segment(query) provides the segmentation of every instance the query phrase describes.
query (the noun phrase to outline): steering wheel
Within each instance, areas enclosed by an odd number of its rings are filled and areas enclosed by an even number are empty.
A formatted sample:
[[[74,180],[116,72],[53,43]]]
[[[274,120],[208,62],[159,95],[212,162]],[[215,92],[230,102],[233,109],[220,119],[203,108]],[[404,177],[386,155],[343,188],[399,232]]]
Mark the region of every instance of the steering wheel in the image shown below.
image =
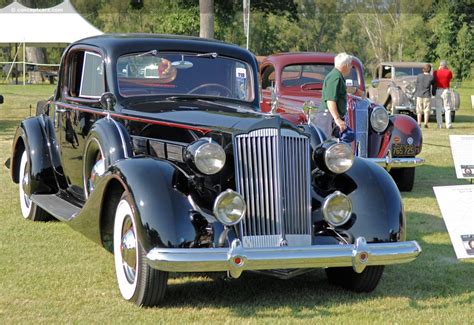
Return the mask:
[[[219,93],[223,95],[225,97],[232,97],[232,93],[231,90],[224,86],[220,84],[214,83],[207,83],[198,86],[190,90],[187,94],[193,94],[200,91],[201,90],[207,88],[211,88],[218,89]],[[224,93],[220,92],[219,90],[223,90],[226,92]]]

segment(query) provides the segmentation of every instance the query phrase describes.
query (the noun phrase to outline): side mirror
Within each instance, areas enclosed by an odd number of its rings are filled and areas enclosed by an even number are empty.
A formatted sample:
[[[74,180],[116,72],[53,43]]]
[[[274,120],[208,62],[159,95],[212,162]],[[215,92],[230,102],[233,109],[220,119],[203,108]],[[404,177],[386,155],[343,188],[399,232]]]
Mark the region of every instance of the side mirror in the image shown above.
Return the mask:
[[[0,96],[0,104],[3,104],[4,102],[4,98],[1,94]]]
[[[371,84],[373,88],[377,88],[379,85],[380,81],[377,79],[375,79],[371,81]]]
[[[100,102],[101,106],[104,110],[111,111],[113,110],[117,102],[115,95],[109,92],[106,92],[102,94],[100,98]]]

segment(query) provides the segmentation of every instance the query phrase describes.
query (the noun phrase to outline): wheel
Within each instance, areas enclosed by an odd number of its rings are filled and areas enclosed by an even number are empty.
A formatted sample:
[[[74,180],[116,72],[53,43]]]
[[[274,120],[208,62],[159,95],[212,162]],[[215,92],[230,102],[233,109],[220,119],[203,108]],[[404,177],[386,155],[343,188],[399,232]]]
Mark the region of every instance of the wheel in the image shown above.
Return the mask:
[[[415,176],[415,167],[411,167],[407,168],[400,168],[392,169],[390,172],[391,175],[398,187],[399,191],[408,192],[412,190],[413,188]]]
[[[369,266],[361,273],[356,273],[353,269],[349,267],[331,268],[326,268],[326,274],[330,283],[337,285],[349,290],[356,292],[372,292],[377,286],[383,274],[384,266]]]
[[[392,98],[388,98],[387,103],[386,101],[385,107],[389,114],[393,115],[394,111],[393,113],[393,103],[391,99]]]
[[[19,176],[19,195],[21,211],[23,218],[28,220],[35,221],[48,221],[54,219],[50,214],[35,204],[24,191],[24,187],[29,183],[29,169],[30,167],[26,150],[22,154],[20,163]]]
[[[214,83],[206,83],[208,84],[203,84],[194,88],[188,92],[188,94],[201,93],[203,93],[201,91],[206,88],[211,88],[217,89],[222,96],[227,97],[232,97],[232,93],[231,90],[224,86],[220,84]],[[225,92],[226,93],[221,93],[220,90],[224,90]]]
[[[120,199],[115,212],[114,231],[113,240],[115,267],[118,284],[121,293],[124,299],[145,307],[156,306],[163,298],[167,287],[168,273],[153,269],[147,264],[144,251],[137,236],[136,225],[136,217],[131,204],[130,196],[126,191]]]
[[[99,142],[96,138],[91,138],[93,139],[87,141],[85,148],[85,153],[83,157],[83,180],[85,197],[88,198],[94,189],[99,178],[105,173],[106,167],[105,157],[103,153],[102,147]]]

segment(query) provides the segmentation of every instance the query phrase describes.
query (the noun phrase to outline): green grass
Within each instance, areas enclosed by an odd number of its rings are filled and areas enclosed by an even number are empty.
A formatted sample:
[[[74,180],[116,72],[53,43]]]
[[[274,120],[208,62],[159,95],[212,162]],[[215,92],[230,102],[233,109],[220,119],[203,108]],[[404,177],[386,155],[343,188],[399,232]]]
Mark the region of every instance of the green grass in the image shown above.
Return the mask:
[[[449,146],[448,134],[474,134],[474,112],[470,104],[470,95],[474,93],[474,82],[469,82],[461,90],[462,103],[452,130],[430,128],[423,129],[424,141],[422,156],[427,160],[427,164],[417,169],[415,186],[412,192],[402,194],[408,218],[408,239],[418,241],[423,249],[422,255],[413,263],[387,267],[380,285],[372,294],[354,294],[329,285],[322,270],[285,281],[246,273],[240,279],[230,282],[215,280],[201,275],[183,276],[172,275],[165,304],[159,308],[143,309],[122,300],[116,284],[112,255],[60,222],[35,223],[22,220],[18,204],[17,186],[12,183],[3,162],[9,157],[13,135],[19,121],[35,110],[36,101],[49,97],[53,91],[52,86],[0,86],[0,94],[5,95],[5,103],[0,108],[0,219],[0,323],[114,323],[118,322],[157,323],[304,323],[321,321],[336,323],[470,323],[474,317],[474,260],[457,261],[432,190],[432,186],[462,184],[469,182],[456,179]]]

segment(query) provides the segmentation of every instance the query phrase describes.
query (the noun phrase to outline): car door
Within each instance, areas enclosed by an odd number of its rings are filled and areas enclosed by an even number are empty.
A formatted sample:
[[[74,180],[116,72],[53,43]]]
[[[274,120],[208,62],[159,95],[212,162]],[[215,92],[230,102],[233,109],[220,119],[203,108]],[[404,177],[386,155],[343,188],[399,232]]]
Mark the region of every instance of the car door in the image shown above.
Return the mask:
[[[383,105],[387,102],[388,98],[388,90],[390,86],[394,71],[392,66],[390,65],[381,65],[379,70],[380,76],[379,80],[379,84],[377,88],[378,99],[376,102],[381,104]]]
[[[89,132],[93,123],[99,118],[103,118],[103,111],[99,103],[100,97],[105,91],[105,77],[103,57],[97,49],[73,49],[68,54],[64,83],[61,99],[55,106],[56,131],[60,149],[62,165],[68,184],[68,192],[81,201],[85,198],[83,174],[83,162],[84,146]]]

